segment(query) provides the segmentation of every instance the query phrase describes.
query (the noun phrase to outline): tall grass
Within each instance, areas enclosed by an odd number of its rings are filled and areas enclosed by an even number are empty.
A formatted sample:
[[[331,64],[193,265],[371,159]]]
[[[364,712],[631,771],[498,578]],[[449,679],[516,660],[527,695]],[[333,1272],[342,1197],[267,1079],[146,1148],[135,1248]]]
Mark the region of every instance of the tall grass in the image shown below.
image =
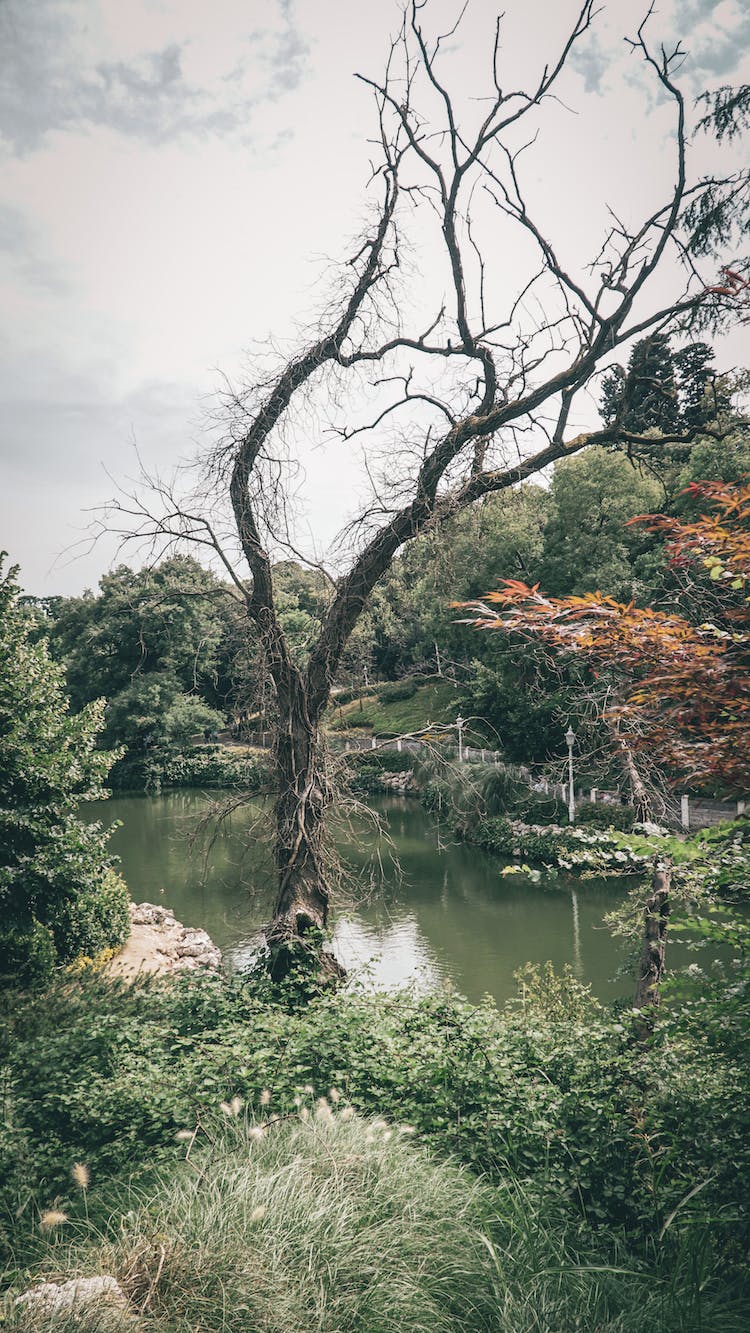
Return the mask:
[[[747,1326],[739,1311],[719,1302],[696,1240],[675,1239],[649,1272],[636,1265],[612,1238],[595,1239],[515,1181],[493,1188],[451,1163],[434,1161],[401,1129],[340,1111],[321,1099],[314,1109],[264,1127],[247,1122],[230,1103],[224,1123],[208,1126],[189,1145],[189,1159],[160,1175],[147,1198],[125,1191],[106,1234],[79,1244],[52,1246],[45,1276],[108,1273],[115,1276],[130,1299],[132,1314],[78,1312],[73,1317],[21,1314],[8,1302],[4,1327],[29,1333],[198,1333],[482,1333],[483,1329],[512,1333],[624,1333],[645,1327],[664,1333],[737,1332]]]

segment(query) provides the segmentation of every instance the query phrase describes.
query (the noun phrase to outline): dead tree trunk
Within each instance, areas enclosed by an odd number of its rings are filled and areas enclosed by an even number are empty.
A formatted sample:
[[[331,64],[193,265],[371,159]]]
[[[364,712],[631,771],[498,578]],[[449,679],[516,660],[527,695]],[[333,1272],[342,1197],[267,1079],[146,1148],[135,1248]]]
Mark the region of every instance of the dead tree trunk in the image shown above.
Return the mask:
[[[651,893],[644,907],[644,934],[638,970],[634,1007],[644,1012],[645,1030],[650,1030],[651,1022],[647,1017],[659,1004],[659,988],[664,969],[667,931],[670,908],[671,865],[656,865],[652,878]]]
[[[266,931],[273,979],[280,980],[285,976],[300,948],[309,949],[316,959],[320,957],[326,970],[339,975],[344,973],[331,954],[321,953],[321,942],[327,932],[330,892],[324,833],[326,817],[332,796],[317,724],[308,717],[303,693],[295,691],[279,721],[275,747],[275,763],[277,778],[275,861],[278,875],[278,890],[272,920]]]

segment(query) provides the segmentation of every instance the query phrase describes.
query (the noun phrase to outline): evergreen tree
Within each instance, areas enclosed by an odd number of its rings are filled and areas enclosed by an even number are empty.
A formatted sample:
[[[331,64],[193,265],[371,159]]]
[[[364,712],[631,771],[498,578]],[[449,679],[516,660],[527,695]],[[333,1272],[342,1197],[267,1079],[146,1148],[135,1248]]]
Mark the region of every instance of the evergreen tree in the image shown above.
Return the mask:
[[[45,640],[32,641],[33,622],[18,604],[17,568],[3,572],[0,557],[0,985],[24,985],[46,979],[55,965],[121,943],[129,929],[127,889],[107,858],[106,836],[99,825],[87,825],[77,814],[80,802],[104,796],[103,782],[114,757],[95,750],[95,740],[103,722],[101,701],[72,716],[64,690],[64,670],[51,660]]]
[[[674,369],[674,358],[668,336],[661,334],[655,334],[636,343],[631,353],[626,372],[619,365],[604,378],[602,386],[601,411],[606,424],[616,422],[627,432],[642,433],[650,429],[671,433],[679,428],[680,412]]]

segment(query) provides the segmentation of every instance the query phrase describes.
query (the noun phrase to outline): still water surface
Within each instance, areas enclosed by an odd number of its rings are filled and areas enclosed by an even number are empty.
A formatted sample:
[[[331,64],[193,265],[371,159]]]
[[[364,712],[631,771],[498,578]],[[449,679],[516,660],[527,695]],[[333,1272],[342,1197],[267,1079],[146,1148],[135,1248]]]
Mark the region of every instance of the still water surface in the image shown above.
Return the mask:
[[[376,986],[394,986],[411,980],[429,988],[447,981],[473,1001],[488,992],[500,1003],[517,992],[512,973],[525,961],[569,964],[603,1001],[632,994],[631,978],[616,975],[622,961],[621,948],[602,925],[602,916],[622,898],[623,886],[610,881],[556,879],[534,884],[525,876],[501,874],[504,862],[475,848],[451,842],[419,804],[397,798],[372,798],[393,843],[391,851],[364,821],[338,837],[340,849],[355,875],[355,902],[336,922],[334,941],[337,954],[350,972],[367,975]],[[122,821],[111,840],[134,900],[166,904],[184,924],[205,928],[224,953],[227,965],[239,969],[253,958],[261,942],[261,929],[270,912],[270,866],[253,823],[258,809],[236,811],[215,838],[211,849],[191,843],[197,823],[218,797],[189,790],[152,797],[115,798],[86,806],[87,815],[103,822]]]

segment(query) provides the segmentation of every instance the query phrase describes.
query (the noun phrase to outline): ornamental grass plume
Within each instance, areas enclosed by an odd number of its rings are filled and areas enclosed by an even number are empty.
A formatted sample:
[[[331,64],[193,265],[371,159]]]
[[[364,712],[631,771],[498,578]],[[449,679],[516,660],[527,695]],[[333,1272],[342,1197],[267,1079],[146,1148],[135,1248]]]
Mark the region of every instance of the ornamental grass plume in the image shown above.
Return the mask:
[[[52,1208],[43,1211],[40,1217],[40,1227],[44,1230],[50,1230],[65,1223],[69,1220],[67,1213],[59,1209]]]
[[[71,1169],[71,1177],[75,1185],[81,1190],[85,1192],[89,1187],[90,1181],[90,1173],[88,1168],[85,1164],[76,1162]]]
[[[271,1093],[269,1089],[265,1089],[261,1092],[259,1101],[261,1106],[266,1106],[270,1104],[271,1098]]]
[[[236,1095],[228,1102],[224,1101],[220,1102],[220,1108],[224,1115],[230,1118],[236,1118],[242,1109],[244,1102],[240,1096]]]

